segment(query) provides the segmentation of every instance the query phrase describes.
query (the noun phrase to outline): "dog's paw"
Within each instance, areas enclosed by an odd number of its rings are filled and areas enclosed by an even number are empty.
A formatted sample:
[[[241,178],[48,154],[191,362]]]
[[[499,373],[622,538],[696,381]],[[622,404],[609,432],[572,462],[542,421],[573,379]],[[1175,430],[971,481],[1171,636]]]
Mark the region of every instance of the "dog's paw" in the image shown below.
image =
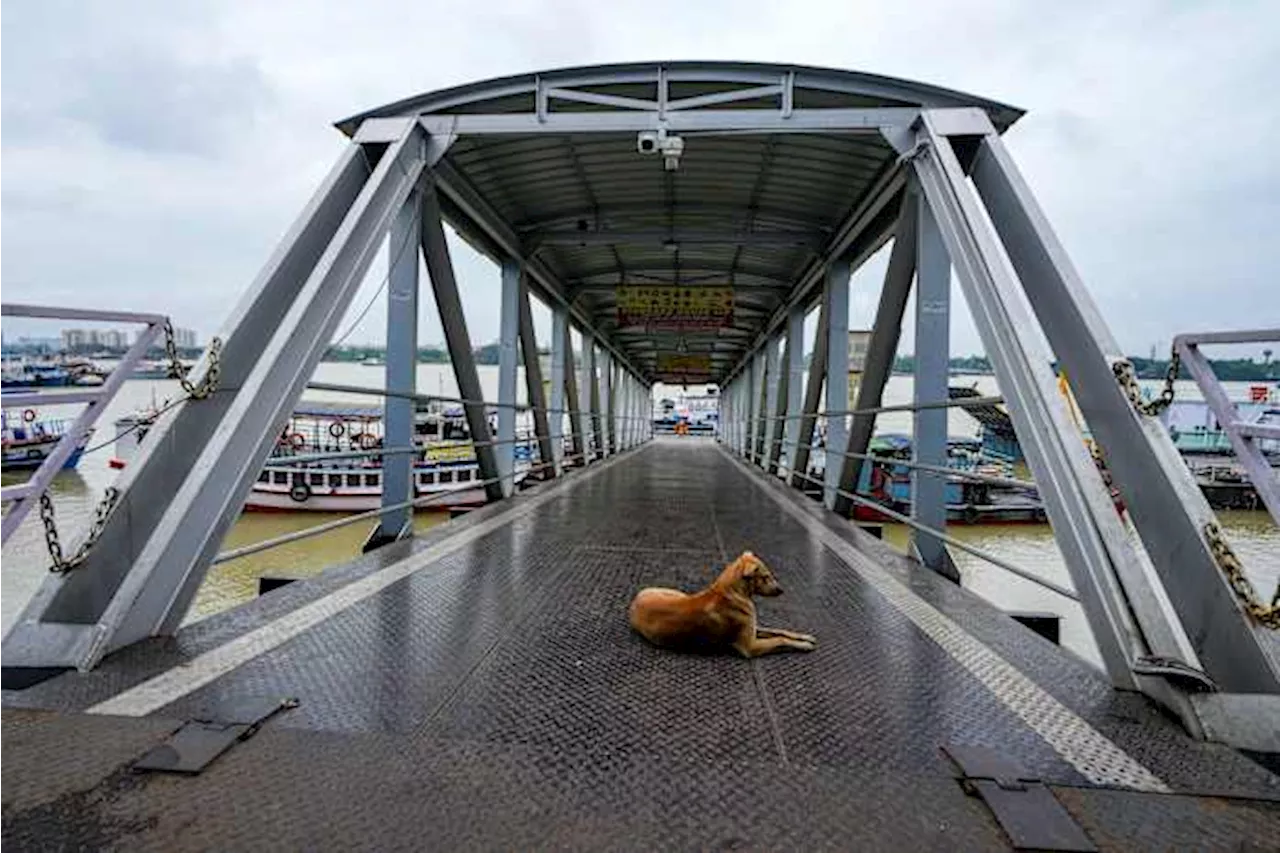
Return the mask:
[[[816,640],[811,639],[805,640],[795,640],[791,648],[800,651],[808,652],[816,650]]]
[[[796,633],[795,639],[811,644],[816,645],[816,638],[814,635],[801,633]]]

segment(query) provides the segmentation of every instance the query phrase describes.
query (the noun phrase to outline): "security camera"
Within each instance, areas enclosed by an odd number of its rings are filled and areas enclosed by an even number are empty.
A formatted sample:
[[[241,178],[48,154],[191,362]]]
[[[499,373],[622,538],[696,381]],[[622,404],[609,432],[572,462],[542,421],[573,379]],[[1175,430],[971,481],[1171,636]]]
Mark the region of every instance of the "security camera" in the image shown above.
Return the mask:
[[[664,128],[656,131],[643,131],[638,134],[637,143],[637,150],[642,154],[662,154],[665,169],[671,172],[679,168],[679,159],[684,149],[684,140],[677,136],[669,136]]]

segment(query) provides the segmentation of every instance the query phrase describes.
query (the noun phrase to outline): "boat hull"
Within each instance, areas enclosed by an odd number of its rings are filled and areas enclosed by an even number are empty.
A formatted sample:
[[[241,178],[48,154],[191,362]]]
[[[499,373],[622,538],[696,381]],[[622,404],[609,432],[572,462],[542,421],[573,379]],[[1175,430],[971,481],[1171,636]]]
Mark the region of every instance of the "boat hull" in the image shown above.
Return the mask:
[[[38,468],[52,451],[56,443],[52,443],[48,448],[31,448],[21,453],[14,451],[6,451],[3,458],[0,468],[5,471],[18,470],[33,470]],[[81,447],[73,451],[62,466],[62,470],[70,470],[76,468],[85,448]],[[38,455],[29,455],[33,451],[38,451]]]
[[[318,512],[351,513],[380,509],[382,499],[380,491],[368,490],[360,493],[327,491],[322,489],[311,490],[304,501],[295,500],[288,491],[275,487],[254,485],[244,506],[245,511],[268,512]],[[478,487],[445,492],[418,492],[414,498],[424,500],[418,510],[429,511],[475,507],[487,503],[484,487]],[[435,499],[425,500],[435,494]]]

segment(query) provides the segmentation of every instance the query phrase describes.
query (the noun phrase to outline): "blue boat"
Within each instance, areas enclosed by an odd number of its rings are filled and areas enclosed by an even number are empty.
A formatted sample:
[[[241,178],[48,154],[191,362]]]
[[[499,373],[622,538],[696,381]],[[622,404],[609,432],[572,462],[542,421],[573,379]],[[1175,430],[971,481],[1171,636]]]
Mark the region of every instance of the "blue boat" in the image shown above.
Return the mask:
[[[3,422],[0,430],[0,466],[4,471],[37,469],[52,452],[67,431],[68,422],[63,420],[40,420],[34,410],[28,409],[23,412],[22,419],[10,418],[8,412],[3,412]],[[74,469],[77,465],[90,436],[85,436],[63,464],[63,470]]]

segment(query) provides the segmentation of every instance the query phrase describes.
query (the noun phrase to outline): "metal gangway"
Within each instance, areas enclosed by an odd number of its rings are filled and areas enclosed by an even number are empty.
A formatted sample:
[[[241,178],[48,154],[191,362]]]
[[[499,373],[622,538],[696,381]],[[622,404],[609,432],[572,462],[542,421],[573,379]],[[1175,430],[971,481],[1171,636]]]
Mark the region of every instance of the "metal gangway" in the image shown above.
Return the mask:
[[[956,573],[947,548],[961,548],[1081,603],[1112,689],[1180,721],[1179,751],[1198,739],[1265,752],[1280,750],[1280,657],[1275,608],[1244,582],[1240,563],[1000,136],[1023,114],[1012,106],[923,84],[846,71],[747,63],[671,63],[570,69],[487,81],[412,97],[338,122],[350,143],[218,334],[220,350],[197,363],[188,380],[206,391],[163,412],[117,485],[118,496],[74,569],[50,577],[3,643],[5,682],[91,714],[148,719],[213,685],[231,683],[258,659],[293,668],[289,643],[361,617],[409,630],[403,615],[357,616],[404,580],[457,585],[439,629],[458,632],[469,668],[427,719],[397,705],[414,726],[444,726],[467,705],[473,674],[492,666],[513,684],[525,670],[495,646],[471,647],[456,607],[497,587],[534,602],[493,631],[601,604],[579,581],[621,590],[617,566],[683,565],[678,554],[726,556],[769,536],[757,526],[762,513],[781,513],[773,556],[797,576],[855,597],[879,595],[931,642],[993,695],[1085,779],[1153,793],[1176,789],[1170,765],[1152,773],[1105,737],[1015,670],[1016,641],[997,654],[965,634],[963,608],[997,622],[990,608],[951,599]],[[343,523],[374,522],[363,563],[282,597],[298,608],[281,617],[270,601],[250,609],[263,624],[220,646],[216,629],[193,629],[191,644],[155,645],[176,633],[211,565],[279,542],[220,552],[221,543],[284,425],[315,369],[384,242],[389,266],[385,388],[338,387],[384,398],[387,448],[339,455],[380,455],[386,476],[382,508]],[[953,274],[974,319],[1069,573],[1070,589],[946,533],[946,411],[994,399],[949,400],[947,383]],[[490,507],[424,543],[412,537],[410,472],[415,384],[420,257],[425,263]],[[913,493],[910,558],[891,557],[849,523],[878,414],[911,410],[914,426]],[[500,266],[501,331],[498,400],[484,400],[446,237],[446,224]],[[718,445],[680,438],[651,441],[653,384],[693,381],[719,387]],[[855,406],[847,404],[849,285],[854,271],[892,244]],[[516,495],[512,479],[517,411],[532,413],[542,483],[531,496]],[[915,321],[914,401],[907,407],[882,405],[903,322]],[[544,394],[530,300],[536,297],[552,312],[550,395]],[[625,740],[627,712],[607,698],[650,690],[623,677],[598,702],[615,710],[597,725]],[[594,660],[587,640],[610,624],[608,607],[576,622],[578,664]],[[1059,392],[1053,362],[1068,372],[1089,445]],[[1180,338],[1180,357],[1202,379],[1194,348],[1224,336]],[[823,478],[809,474],[818,421],[825,423]],[[818,311],[813,361],[805,366],[805,317]],[[498,720],[513,703],[495,694],[478,703]],[[844,668],[828,687],[855,690],[857,675]],[[770,717],[776,752],[787,765],[786,736]],[[802,695],[820,698],[822,679],[805,675]],[[1235,763],[1207,745],[1195,761]],[[516,401],[521,352],[528,402]],[[1246,458],[1251,429],[1232,428]],[[552,586],[527,585],[542,566]],[[516,700],[541,715],[532,690]],[[1125,501],[1118,513],[1103,470]],[[819,569],[799,564],[817,547]]]

